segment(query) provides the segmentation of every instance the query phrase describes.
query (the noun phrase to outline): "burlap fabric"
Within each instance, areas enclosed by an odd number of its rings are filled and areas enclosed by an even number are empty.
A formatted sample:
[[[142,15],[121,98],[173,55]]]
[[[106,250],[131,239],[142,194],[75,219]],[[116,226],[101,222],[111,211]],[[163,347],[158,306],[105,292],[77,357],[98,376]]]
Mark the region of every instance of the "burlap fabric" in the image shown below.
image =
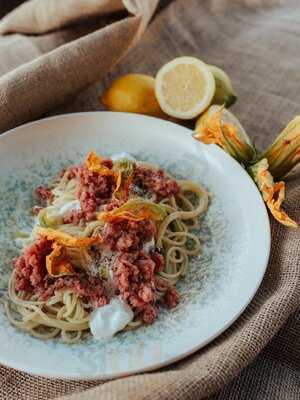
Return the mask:
[[[280,226],[272,220],[272,248],[270,261],[265,278],[253,301],[236,323],[215,341],[189,358],[160,371],[107,382],[77,382],[55,381],[33,377],[2,367],[0,371],[0,398],[37,400],[58,398],[65,399],[203,399],[213,395],[213,400],[234,399],[280,399],[295,400],[300,398],[300,327],[299,314],[295,313],[300,303],[300,233]],[[300,51],[300,6],[298,1],[220,0],[176,0],[172,2],[166,1],[139,43],[111,73],[103,78],[105,67],[99,73],[98,81],[59,109],[52,110],[53,114],[64,112],[101,109],[99,95],[115,76],[128,72],[141,72],[154,74],[161,64],[178,55],[195,55],[209,62],[224,67],[232,78],[240,99],[234,109],[258,147],[264,147],[295,114],[299,113],[300,93],[299,55]],[[48,97],[47,73],[53,74],[53,68],[59,63],[60,80],[69,80],[69,63],[60,63],[63,53],[57,53],[56,64],[50,64],[46,70],[36,69],[36,64],[30,63],[23,69],[5,73],[72,38],[81,37],[86,26],[80,25],[66,30],[35,37],[13,36],[3,37],[0,41],[0,98],[5,107],[0,107],[0,126],[2,130],[42,114],[50,107],[57,104],[60,99],[43,100],[43,108],[35,109],[37,97],[30,103],[30,94],[17,90],[18,84],[13,77],[26,80],[26,72],[30,71],[31,91],[35,91],[35,84],[44,89],[43,96]],[[300,177],[298,169],[288,179],[288,199],[285,205],[289,214],[299,222]],[[27,99],[26,112],[22,113],[19,93],[22,99]],[[289,321],[274,339],[270,341],[290,316]],[[98,62],[97,56],[91,56],[89,63]],[[78,40],[69,44],[75,52]],[[227,386],[229,382],[249,364],[247,368]],[[63,25],[61,21],[51,28]],[[86,79],[85,84],[91,83],[92,79]],[[38,81],[33,80],[38,71]],[[14,30],[19,30],[14,21]],[[82,88],[76,85],[76,92]],[[70,86],[68,94],[74,90]],[[52,53],[45,56],[51,59]],[[74,395],[60,397],[70,393]]]
[[[35,34],[47,32],[82,20],[93,19],[89,23],[46,36],[43,41],[40,37],[31,39],[18,35],[7,36],[0,42],[0,47],[5,46],[1,54],[2,73],[9,72],[0,77],[0,100],[1,104],[0,119],[0,130],[4,130],[37,117],[54,107],[65,102],[69,98],[105,75],[115,64],[121,60],[132,46],[138,41],[154,11],[158,0],[33,0],[21,6],[3,19],[0,24],[0,34],[18,31],[26,33],[30,32]],[[120,10],[126,10],[133,14],[100,28],[103,23],[94,19],[100,16]],[[19,60],[24,53],[24,60]]]

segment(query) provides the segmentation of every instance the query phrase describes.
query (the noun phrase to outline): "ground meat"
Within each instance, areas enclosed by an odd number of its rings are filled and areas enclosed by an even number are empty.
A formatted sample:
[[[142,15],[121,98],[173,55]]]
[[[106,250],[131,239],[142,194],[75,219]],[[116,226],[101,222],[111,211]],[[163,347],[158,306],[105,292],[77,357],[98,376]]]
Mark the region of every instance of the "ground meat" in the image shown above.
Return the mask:
[[[81,221],[86,222],[93,220],[95,217],[95,213],[100,205],[102,205],[110,201],[115,185],[114,176],[104,176],[96,172],[89,171],[85,166],[75,166],[70,168],[66,171],[68,180],[74,178],[78,180],[78,186],[76,194],[77,199],[80,201],[81,211],[73,211],[64,219],[64,223],[69,223],[80,224]],[[112,168],[113,164],[112,160],[106,159],[101,162],[108,168]]]
[[[77,177],[80,169],[84,168],[83,167],[82,165],[73,165],[75,166],[71,166],[66,169],[62,169],[59,174],[59,177],[63,177],[66,173],[67,180],[68,178],[69,180]],[[112,169],[113,165],[113,161],[110,159],[104,159],[103,161],[102,159],[102,164],[107,167],[107,168]]]
[[[39,213],[43,208],[44,207],[38,206],[34,206],[32,209],[33,216],[34,214],[36,217]]]
[[[144,251],[140,251],[136,253],[122,253],[116,258],[113,269],[114,282],[123,299],[132,307],[136,315],[140,315],[143,321],[147,323],[152,323],[158,314],[158,310],[155,307],[156,298],[155,281],[156,261],[161,258],[156,256],[156,253],[150,255]]]
[[[93,276],[89,276],[84,279],[78,279],[72,287],[77,295],[77,296],[81,298],[85,298],[89,300],[98,307],[102,306],[108,303],[108,299],[105,294],[103,285],[101,279],[97,277]]]
[[[16,289],[22,291],[26,291],[31,292],[37,294],[44,290],[44,278],[47,272],[45,265],[45,258],[52,250],[51,246],[52,242],[44,238],[42,238],[30,246],[25,250],[23,255],[18,258],[14,260],[13,264],[15,269],[16,277]]]
[[[106,245],[112,250],[123,252],[133,251],[139,249],[144,242],[148,241],[155,235],[156,231],[156,226],[154,222],[150,220],[136,221],[129,221],[125,220],[123,221],[115,222],[106,224],[103,233],[103,240]]]
[[[152,255],[152,258],[155,263],[155,272],[158,273],[162,271],[164,267],[165,263],[164,257],[159,253],[158,252],[154,252]]]
[[[54,279],[52,278],[48,278],[45,283],[45,291],[40,297],[41,300],[45,300],[52,296],[56,290],[65,289],[72,289],[79,298],[83,298],[86,300],[91,302],[94,306],[99,307],[103,306],[109,303],[109,300],[105,292],[103,284],[100,278],[93,276],[88,276],[84,274],[79,274],[75,276],[66,276]]]
[[[143,258],[138,259],[136,262],[140,272],[142,275],[144,280],[147,282],[152,280],[156,265],[153,259],[154,257],[152,256],[149,260],[149,257]],[[141,289],[146,289],[142,287]],[[144,296],[139,296],[142,297]]]
[[[70,166],[72,167],[67,168],[67,170],[63,169],[60,171],[59,176],[62,178],[66,173],[66,178],[70,180],[76,178],[78,174],[78,172],[81,167],[82,166],[76,165],[74,166]]]
[[[117,251],[126,251],[130,249],[135,249],[138,247],[139,241],[139,237],[134,233],[129,232],[129,233],[122,232],[121,236],[119,238],[116,242],[116,243],[115,247]]]
[[[106,166],[107,168],[112,169],[113,167],[113,163],[112,159],[108,158],[109,159],[103,159],[102,161],[102,165]]]
[[[106,203],[111,197],[114,186],[114,180],[112,176],[103,176],[95,172],[92,172],[83,167],[80,170],[78,176],[79,180],[79,184],[77,192],[77,197],[80,201],[81,209],[84,213],[89,214],[95,212],[99,206]]]
[[[149,303],[153,301],[155,298],[155,296],[153,292],[153,286],[152,288],[151,284],[146,284],[142,283],[140,288],[138,291],[138,295],[145,303]]]
[[[66,224],[73,223],[71,224],[80,225],[83,221],[83,223],[91,221],[95,219],[95,213],[93,212],[86,212],[79,210],[72,210],[65,218],[64,216],[63,222]]]
[[[53,194],[51,189],[46,186],[38,186],[35,191],[36,196],[37,196],[39,201],[43,204],[47,202],[47,200],[50,200],[50,202],[53,198]]]
[[[180,298],[179,294],[175,288],[171,287],[169,287],[166,291],[163,299],[163,303],[169,308],[174,308],[178,305]]]
[[[145,306],[142,314],[142,318],[144,322],[148,324],[152,324],[157,317],[158,315],[158,309],[154,306],[150,304],[149,304]]]
[[[178,194],[180,189],[176,181],[167,177],[163,170],[157,170],[142,166],[136,166],[134,170],[133,177],[133,185],[143,189],[152,194],[155,195],[156,200],[160,200],[167,197]]]
[[[167,282],[162,279],[158,276],[155,276],[155,284],[158,289],[162,291],[164,291],[164,295],[160,300],[160,302],[164,305],[169,308],[175,308],[179,302],[180,300],[180,296],[176,289],[168,284]]]
[[[105,205],[103,209],[105,210],[103,211],[109,212],[113,210],[122,206],[126,201],[126,200],[113,199]]]
[[[103,284],[100,278],[80,273],[73,276],[65,276],[57,278],[51,277],[47,274],[46,265],[45,266],[46,256],[52,252],[52,241],[42,238],[37,241],[26,249],[23,255],[13,261],[16,277],[16,290],[31,293],[39,296],[39,300],[45,301],[54,294],[55,290],[66,288],[73,289],[76,294],[79,298],[84,298],[98,307],[102,306],[108,303],[108,299],[105,293]]]

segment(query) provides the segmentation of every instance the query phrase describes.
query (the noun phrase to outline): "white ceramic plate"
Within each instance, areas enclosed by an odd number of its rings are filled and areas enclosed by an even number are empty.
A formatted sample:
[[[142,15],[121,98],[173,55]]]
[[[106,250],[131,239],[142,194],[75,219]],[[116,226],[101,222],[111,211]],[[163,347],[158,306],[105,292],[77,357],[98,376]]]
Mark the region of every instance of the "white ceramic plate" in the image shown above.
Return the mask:
[[[14,129],[0,137],[0,288],[3,293],[11,268],[11,259],[18,253],[13,240],[16,227],[28,227],[32,221],[29,210],[33,203],[32,191],[34,187],[55,175],[61,166],[80,162],[89,150],[93,149],[104,155],[122,151],[131,153],[140,159],[156,162],[173,174],[203,183],[213,194],[211,205],[202,225],[200,234],[203,241],[203,254],[191,262],[189,272],[179,286],[182,301],[174,311],[162,311],[154,325],[118,335],[113,340],[103,343],[90,339],[77,345],[67,345],[55,340],[44,342],[18,331],[7,322],[2,305],[0,311],[0,363],[30,373],[55,378],[86,379],[105,379],[158,368],[178,360],[201,348],[225,330],[242,312],[251,300],[260,284],[268,262],[270,243],[269,221],[263,202],[254,184],[243,169],[218,147],[202,145],[191,137],[191,131],[172,123],[149,117],[123,113],[93,112],[66,115],[42,120]]]

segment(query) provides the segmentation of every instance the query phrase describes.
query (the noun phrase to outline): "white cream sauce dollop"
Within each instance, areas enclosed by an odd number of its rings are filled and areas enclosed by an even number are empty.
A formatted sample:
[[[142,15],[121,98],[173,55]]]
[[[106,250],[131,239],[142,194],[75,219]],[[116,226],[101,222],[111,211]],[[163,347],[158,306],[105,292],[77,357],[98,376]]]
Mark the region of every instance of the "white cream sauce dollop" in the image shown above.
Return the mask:
[[[116,333],[124,328],[127,324],[133,320],[134,315],[132,309],[121,299],[117,297],[111,299],[110,303],[93,311],[90,317],[90,323],[89,323],[91,332],[96,339],[103,340],[111,339]]]

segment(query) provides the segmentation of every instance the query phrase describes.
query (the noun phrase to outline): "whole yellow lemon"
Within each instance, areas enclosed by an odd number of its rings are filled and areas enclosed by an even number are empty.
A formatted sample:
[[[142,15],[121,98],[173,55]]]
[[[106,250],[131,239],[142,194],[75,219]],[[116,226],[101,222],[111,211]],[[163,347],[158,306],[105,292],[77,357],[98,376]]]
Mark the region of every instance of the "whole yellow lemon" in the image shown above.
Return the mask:
[[[128,74],[116,79],[108,90],[102,96],[101,100],[108,110],[115,111],[137,113],[160,117],[164,115],[155,96],[155,79],[151,76],[140,74]]]

